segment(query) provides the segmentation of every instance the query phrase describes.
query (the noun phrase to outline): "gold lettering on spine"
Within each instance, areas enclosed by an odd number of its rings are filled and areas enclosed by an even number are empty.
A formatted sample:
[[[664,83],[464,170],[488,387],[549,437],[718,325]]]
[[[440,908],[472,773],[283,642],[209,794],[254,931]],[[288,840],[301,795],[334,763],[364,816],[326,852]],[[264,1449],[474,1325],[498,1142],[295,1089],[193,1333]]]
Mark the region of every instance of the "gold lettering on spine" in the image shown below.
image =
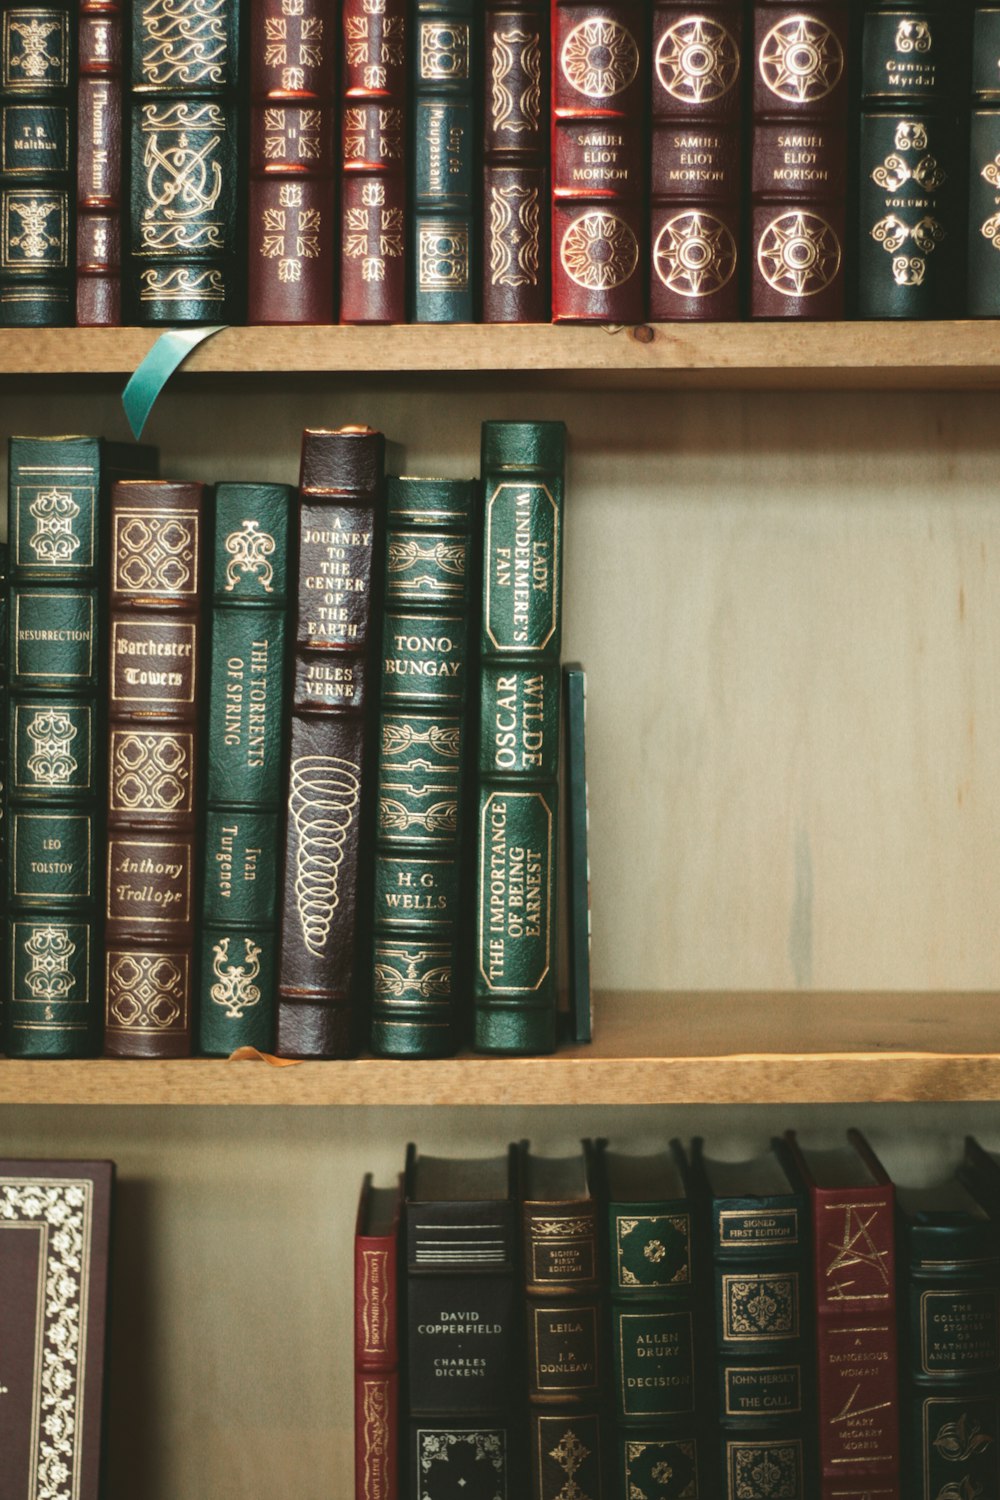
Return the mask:
[[[386,1354],[388,1347],[389,1277],[389,1255],[387,1250],[377,1249],[364,1249],[363,1254],[362,1318],[364,1333],[364,1354],[373,1356]]]

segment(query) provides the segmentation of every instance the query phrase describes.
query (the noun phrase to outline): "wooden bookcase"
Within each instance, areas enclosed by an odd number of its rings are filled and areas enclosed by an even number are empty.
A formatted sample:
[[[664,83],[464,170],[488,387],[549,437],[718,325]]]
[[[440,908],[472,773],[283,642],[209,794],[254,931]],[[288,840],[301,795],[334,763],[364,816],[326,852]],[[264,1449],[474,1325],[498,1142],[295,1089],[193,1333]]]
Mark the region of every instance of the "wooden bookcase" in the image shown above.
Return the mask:
[[[414,473],[473,474],[483,417],[562,417],[570,427],[564,655],[588,666],[597,1041],[547,1059],[341,1064],[0,1062],[2,1154],[110,1156],[119,1163],[110,1407],[108,1500],[350,1500],[350,1240],[357,1185],[368,1166],[388,1182],[411,1136],[427,1151],[485,1153],[522,1134],[555,1151],[596,1132],[651,1150],[664,1136],[702,1131],[722,1154],[748,1154],[789,1123],[821,1143],[860,1123],[902,1177],[944,1170],[968,1128],[1000,1147],[1000,323],[599,328],[230,329],[205,343],[160,399],[145,435],[161,447],[163,473],[180,478],[295,480],[301,427],[369,420],[402,445],[391,461]],[[2,432],[126,434],[119,390],[155,337],[145,329],[0,332]]]

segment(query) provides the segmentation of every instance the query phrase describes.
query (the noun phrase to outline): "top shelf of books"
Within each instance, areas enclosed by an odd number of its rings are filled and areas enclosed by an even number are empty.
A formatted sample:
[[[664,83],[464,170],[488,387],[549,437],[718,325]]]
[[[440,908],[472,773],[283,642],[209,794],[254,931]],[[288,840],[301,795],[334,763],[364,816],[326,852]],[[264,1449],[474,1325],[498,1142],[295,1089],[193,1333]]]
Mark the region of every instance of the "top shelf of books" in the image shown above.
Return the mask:
[[[656,324],[617,328],[555,325],[404,325],[381,327],[232,327],[209,339],[188,358],[183,371],[199,375],[318,374],[383,377],[462,374],[514,378],[528,384],[578,388],[658,388],[724,390],[1000,389],[1000,321],[949,322]],[[154,345],[158,332],[142,328],[38,328],[0,330],[0,376],[130,375]]]

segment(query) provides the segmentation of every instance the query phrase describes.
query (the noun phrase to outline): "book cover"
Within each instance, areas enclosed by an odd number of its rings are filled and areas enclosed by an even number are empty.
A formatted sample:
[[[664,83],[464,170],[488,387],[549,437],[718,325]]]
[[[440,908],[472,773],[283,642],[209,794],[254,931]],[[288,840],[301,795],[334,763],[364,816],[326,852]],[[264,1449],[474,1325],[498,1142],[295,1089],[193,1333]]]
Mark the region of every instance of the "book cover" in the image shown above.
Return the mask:
[[[202,676],[203,549],[205,545],[207,498],[204,484],[126,480],[112,487],[111,596],[105,967],[105,1052],[108,1056],[165,1058],[189,1056],[192,1047],[198,871],[196,819],[201,793],[199,744],[204,703]]]
[[[476,253],[475,233],[476,137],[477,8],[471,0],[414,0],[411,52],[414,71],[413,212],[412,320],[418,323],[471,322],[475,319]]]
[[[556,1040],[556,881],[558,830],[563,479],[565,462],[565,428],[560,422],[485,422],[482,429],[483,541],[483,599],[479,647],[480,657],[475,945],[473,995],[475,1008],[474,1046],[485,1052],[534,1053],[553,1051]]]
[[[340,320],[344,323],[402,323],[406,321],[407,263],[406,233],[408,144],[407,119],[407,61],[409,0],[387,0],[376,6],[369,0],[345,0],[343,14],[343,95],[344,99],[340,255]]]
[[[75,158],[75,73],[77,29],[75,0],[44,0],[40,3],[5,0],[0,5],[0,326],[64,326],[73,322],[71,286],[75,218],[71,188]]]
[[[125,474],[156,473],[156,450],[82,437],[12,437],[9,444],[8,531],[10,542],[9,728],[8,807],[9,846],[4,1049],[13,1056],[87,1056],[97,1049],[102,1019],[101,987],[107,673],[107,590],[109,494],[112,483]]]
[[[971,78],[972,100],[968,189],[968,255],[967,314],[973,317],[1000,317],[1000,8],[980,6],[973,13]]]
[[[364,1177],[358,1208],[354,1242],[354,1344],[355,1500],[399,1500],[399,1247],[402,1216],[402,1180],[391,1188],[375,1188],[370,1173]]]
[[[699,7],[684,0],[655,0],[653,11],[652,59],[652,126],[650,179],[651,225],[648,271],[649,313],[654,320],[730,320],[740,317],[740,245],[742,237],[742,104],[745,76],[742,4],[729,0]]]
[[[449,1056],[464,1037],[468,1016],[461,1004],[466,987],[460,966],[464,886],[462,856],[466,840],[466,786],[469,684],[471,527],[477,487],[475,481],[389,477],[387,481],[387,522],[382,642],[374,904],[371,1045],[377,1056]]]
[[[591,986],[591,892],[589,846],[589,798],[586,768],[586,673],[579,663],[571,663],[562,668],[565,725],[567,828],[567,899],[569,934],[569,1022],[572,1039],[576,1042],[591,1042],[593,1034],[593,1016]]]
[[[359,902],[371,861],[374,769],[372,763],[377,604],[384,515],[384,435],[364,426],[332,431],[307,429],[303,435],[299,491],[297,612],[294,650],[278,992],[277,1052],[289,1057],[344,1057],[353,1050],[360,1031],[359,980],[367,980],[366,952],[358,923]]]
[[[106,1355],[111,1220],[114,1164],[108,1161],[0,1161],[0,1344],[3,1388],[0,1403],[0,1493],[8,1500],[47,1495],[84,1500],[99,1500]]]
[[[79,73],[77,85],[78,125],[76,164],[76,323],[80,326],[117,326],[121,324],[121,241],[123,76],[124,16],[120,0],[79,0]]]
[[[279,875],[275,854],[281,842],[281,814],[285,788],[284,739],[286,670],[286,631],[293,490],[285,485],[225,483],[216,487],[212,565],[213,599],[208,675],[199,1030],[200,1052],[224,1056],[243,1045],[271,1052],[274,1042]]]
[[[610,3],[580,3],[576,0],[552,0],[551,25],[552,108],[551,112],[552,206],[552,313],[554,320],[633,324],[643,320],[646,301],[646,131],[648,34],[646,8],[639,0],[614,0]]]

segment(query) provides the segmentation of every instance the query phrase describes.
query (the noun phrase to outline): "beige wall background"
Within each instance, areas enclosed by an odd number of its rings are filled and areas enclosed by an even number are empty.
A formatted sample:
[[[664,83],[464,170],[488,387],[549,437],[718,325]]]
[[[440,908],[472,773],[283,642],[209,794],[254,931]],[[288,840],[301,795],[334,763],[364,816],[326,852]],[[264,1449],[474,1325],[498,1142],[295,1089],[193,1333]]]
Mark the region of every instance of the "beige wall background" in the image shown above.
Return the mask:
[[[161,446],[164,475],[213,481],[260,477],[295,482],[301,428],[367,420],[394,438],[401,472],[467,475],[476,472],[483,417],[563,417],[570,429],[563,656],[587,665],[595,983],[619,989],[798,989],[804,1008],[825,989],[998,990],[998,1028],[983,1049],[1000,1041],[1000,424],[995,394],[699,394],[523,391],[500,379],[269,380],[211,384],[192,378],[160,399],[146,435]],[[1000,1150],[1000,1108],[944,1105],[732,1109],[728,1108],[476,1110],[0,1108],[1,1154],[111,1156],[119,1165],[110,1400],[110,1500],[346,1499],[350,1494],[350,1242],[357,1188],[365,1168],[390,1181],[412,1136],[426,1151],[488,1153],[521,1134],[554,1151],[599,1131],[646,1150],[673,1133],[704,1132],[718,1154],[749,1154],[790,1123],[821,1143],[859,1122],[903,1181],[945,1172],[969,1128]],[[113,381],[57,390],[43,383],[0,395],[3,432],[127,432]]]

